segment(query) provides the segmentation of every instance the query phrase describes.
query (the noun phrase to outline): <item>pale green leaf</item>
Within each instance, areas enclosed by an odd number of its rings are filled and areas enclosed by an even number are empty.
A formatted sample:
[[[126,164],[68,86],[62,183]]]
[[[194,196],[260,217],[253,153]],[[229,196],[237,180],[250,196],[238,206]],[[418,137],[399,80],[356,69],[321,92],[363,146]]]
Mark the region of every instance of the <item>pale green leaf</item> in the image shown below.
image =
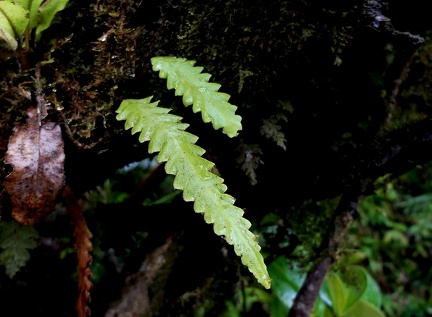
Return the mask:
[[[6,47],[12,50],[16,50],[18,46],[18,40],[23,34],[27,26],[29,21],[28,16],[28,11],[20,5],[6,1],[0,1],[0,41],[4,41],[6,43]]]
[[[365,289],[361,297],[361,299],[373,305],[378,308],[381,307],[382,303],[382,294],[379,286],[375,280],[372,277],[365,269],[365,268],[359,266],[355,266],[357,270],[362,271],[363,271],[364,276],[365,274],[367,280]]]
[[[384,313],[380,310],[371,304],[367,302],[364,300],[359,300],[354,306],[344,313],[341,317],[385,317]]]
[[[235,114],[237,107],[228,102],[230,95],[218,91],[221,85],[214,83],[208,83],[211,75],[206,73],[201,73],[203,67],[194,67],[195,61],[187,60],[183,58],[169,57],[155,57],[151,59],[154,71],[159,71],[159,77],[167,79],[167,89],[175,89],[175,95],[179,96],[183,96],[183,102],[185,106],[193,105],[192,108],[194,113],[201,112],[203,121],[207,123],[210,121],[215,129],[223,128],[223,132],[231,137],[235,137],[242,128],[241,123],[241,117]]]
[[[335,316],[346,317],[379,316],[384,316],[380,310],[382,298],[381,292],[378,285],[362,266],[354,265],[350,265],[342,275],[337,273],[329,273],[326,278],[323,290],[326,292],[321,292],[321,296],[327,294],[328,298],[325,302],[330,307]]]
[[[5,48],[12,51],[16,50],[18,46],[18,42],[17,41],[14,37],[10,35],[10,33],[3,28],[0,27],[0,50],[3,48]],[[1,15],[0,18],[0,23],[2,22],[1,19]]]
[[[234,198],[226,194],[227,187],[223,183],[223,179],[210,172],[214,164],[201,157],[205,150],[196,145],[197,137],[185,131],[188,125],[180,122],[181,117],[170,114],[168,109],[157,107],[157,102],[151,103],[151,97],[140,100],[124,100],[117,111],[117,120],[126,120],[125,125],[126,129],[132,128],[132,133],[140,132],[139,141],[149,141],[149,153],[160,152],[158,156],[158,162],[166,162],[165,169],[168,174],[175,175],[174,188],[183,190],[183,197],[185,201],[194,201],[194,210],[199,213],[203,213],[206,223],[213,223],[215,233],[225,237],[227,242],[234,246],[235,251],[261,284],[269,289],[271,281],[262,257],[256,236],[248,230],[252,224],[243,217],[243,210],[234,205]]]
[[[344,288],[347,295],[346,300],[344,311],[346,311],[356,304],[362,297],[366,289],[367,285],[367,277],[365,271],[361,267],[354,265],[345,268],[345,271],[340,275],[342,279],[345,283],[344,284]]]
[[[65,8],[69,0],[47,0],[42,5],[39,10],[39,22],[36,29],[36,40],[39,40],[42,32],[48,28],[51,24],[54,17],[57,13]]]
[[[338,316],[342,315],[345,310],[347,300],[347,296],[346,289],[343,282],[337,273],[330,272],[326,277],[326,281],[329,291],[330,296],[332,303],[334,313]]]
[[[36,27],[37,23],[39,9],[43,1],[44,0],[16,0],[15,2],[23,7],[27,10],[29,11],[29,22],[28,27],[31,29],[35,27]]]

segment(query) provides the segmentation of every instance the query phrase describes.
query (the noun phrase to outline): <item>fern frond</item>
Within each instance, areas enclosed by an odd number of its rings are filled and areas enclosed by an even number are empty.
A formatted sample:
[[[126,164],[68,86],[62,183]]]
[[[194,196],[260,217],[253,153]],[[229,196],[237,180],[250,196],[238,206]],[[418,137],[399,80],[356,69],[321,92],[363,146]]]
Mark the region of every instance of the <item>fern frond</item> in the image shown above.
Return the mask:
[[[236,160],[237,163],[241,165],[241,168],[249,178],[251,185],[257,185],[257,180],[256,170],[260,164],[264,164],[261,158],[263,153],[259,145],[255,144],[246,144],[241,141],[241,145],[237,149],[240,153]]]
[[[201,112],[203,121],[207,123],[211,122],[215,130],[222,128],[224,133],[231,137],[235,137],[242,128],[241,123],[241,117],[235,114],[237,107],[228,102],[230,96],[225,93],[217,92],[222,85],[215,83],[208,83],[211,75],[207,73],[201,73],[204,67],[194,67],[195,61],[172,57],[153,57],[151,61],[154,71],[159,71],[159,78],[167,78],[167,89],[175,89],[175,96],[183,96],[183,102],[185,106],[193,105],[192,108],[194,113]]]
[[[30,258],[29,250],[36,248],[37,246],[36,240],[39,236],[37,231],[32,226],[23,226],[16,222],[3,222],[0,223],[0,265],[4,266],[6,270],[6,274],[11,278],[24,266]]]
[[[263,119],[263,124],[260,128],[260,130],[261,134],[265,136],[269,139],[271,139],[279,146],[285,150],[286,150],[286,141],[285,134],[281,131],[282,127],[281,125],[277,124],[278,119],[276,118],[278,117],[272,117],[269,119]]]
[[[126,130],[132,128],[132,134],[140,132],[139,138],[140,142],[150,141],[148,149],[149,153],[159,152],[158,162],[166,162],[165,169],[168,174],[175,175],[174,187],[183,191],[183,197],[185,201],[194,201],[194,210],[199,213],[203,213],[206,223],[213,223],[215,233],[225,237],[227,242],[233,246],[237,255],[241,256],[242,261],[264,287],[269,288],[271,282],[258,245],[256,236],[248,230],[252,224],[243,217],[244,211],[234,205],[235,198],[225,193],[227,187],[223,183],[223,179],[210,172],[214,164],[201,157],[205,151],[195,144],[199,138],[185,131],[189,124],[180,123],[182,118],[168,113],[169,109],[157,107],[158,102],[151,103],[151,97],[140,100],[124,100],[117,111],[117,120],[126,120],[125,125]]]

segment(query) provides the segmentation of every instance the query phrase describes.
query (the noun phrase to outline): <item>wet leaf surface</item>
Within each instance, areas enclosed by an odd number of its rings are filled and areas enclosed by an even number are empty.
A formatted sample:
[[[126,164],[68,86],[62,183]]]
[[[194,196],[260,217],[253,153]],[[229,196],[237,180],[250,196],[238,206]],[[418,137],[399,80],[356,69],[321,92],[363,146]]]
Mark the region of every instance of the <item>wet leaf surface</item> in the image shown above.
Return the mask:
[[[13,166],[13,172],[6,178],[5,189],[11,197],[12,207],[12,215],[18,222],[24,225],[32,225],[53,211],[57,197],[64,185],[64,161],[65,157],[64,150],[64,145],[60,126],[51,122],[46,123],[39,128],[37,109],[33,108],[28,111],[28,117],[26,125],[17,125],[14,129],[13,133],[9,140],[8,148],[5,161]]]

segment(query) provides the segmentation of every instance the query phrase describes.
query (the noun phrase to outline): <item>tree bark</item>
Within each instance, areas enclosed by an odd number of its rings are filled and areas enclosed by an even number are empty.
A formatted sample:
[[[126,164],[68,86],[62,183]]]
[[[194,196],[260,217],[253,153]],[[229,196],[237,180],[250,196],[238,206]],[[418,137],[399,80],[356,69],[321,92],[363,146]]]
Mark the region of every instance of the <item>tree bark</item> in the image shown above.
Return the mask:
[[[353,201],[354,196],[345,194],[342,197],[335,211],[334,219],[330,233],[327,238],[323,240],[321,249],[324,249],[321,256],[317,262],[307,274],[306,278],[294,301],[288,316],[291,317],[309,317],[311,313],[326,275],[334,261],[338,246],[341,241],[345,236],[353,220],[353,216],[355,211],[355,207],[359,200]]]

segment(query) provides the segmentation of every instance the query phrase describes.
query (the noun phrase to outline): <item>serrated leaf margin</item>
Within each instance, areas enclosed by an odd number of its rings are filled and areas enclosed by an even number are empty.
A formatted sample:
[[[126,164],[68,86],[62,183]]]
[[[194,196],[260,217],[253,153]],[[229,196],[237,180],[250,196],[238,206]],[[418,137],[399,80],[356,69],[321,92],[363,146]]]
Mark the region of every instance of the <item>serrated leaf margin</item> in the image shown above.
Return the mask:
[[[132,134],[140,132],[139,138],[140,142],[150,141],[148,149],[149,153],[159,152],[158,162],[166,162],[165,169],[168,174],[175,175],[174,187],[183,191],[183,197],[185,201],[194,201],[194,210],[199,213],[203,213],[205,221],[214,225],[214,232],[219,235],[224,236],[227,242],[233,246],[236,253],[261,284],[266,288],[270,288],[271,280],[269,276],[255,235],[249,230],[251,223],[243,217],[244,211],[234,205],[235,198],[225,193],[227,187],[223,183],[223,179],[209,171],[215,164],[201,157],[205,151],[195,144],[199,138],[184,130],[189,126],[181,122],[181,117],[169,114],[169,109],[158,107],[158,102],[151,102],[152,97],[139,100],[124,100],[117,111],[117,120],[126,120],[125,129],[132,129]]]
[[[154,71],[159,71],[159,77],[167,80],[167,89],[175,89],[175,96],[183,96],[183,104],[186,106],[192,105],[193,113],[201,112],[203,121],[207,123],[211,122],[215,130],[222,128],[222,132],[226,134],[230,137],[234,137],[238,135],[238,131],[242,129],[241,120],[240,116],[235,114],[237,107],[228,102],[230,95],[218,91],[221,86],[220,84],[209,82],[211,75],[207,73],[202,73],[203,67],[194,67],[195,61],[182,58],[167,56],[159,56],[151,58],[152,67]]]

